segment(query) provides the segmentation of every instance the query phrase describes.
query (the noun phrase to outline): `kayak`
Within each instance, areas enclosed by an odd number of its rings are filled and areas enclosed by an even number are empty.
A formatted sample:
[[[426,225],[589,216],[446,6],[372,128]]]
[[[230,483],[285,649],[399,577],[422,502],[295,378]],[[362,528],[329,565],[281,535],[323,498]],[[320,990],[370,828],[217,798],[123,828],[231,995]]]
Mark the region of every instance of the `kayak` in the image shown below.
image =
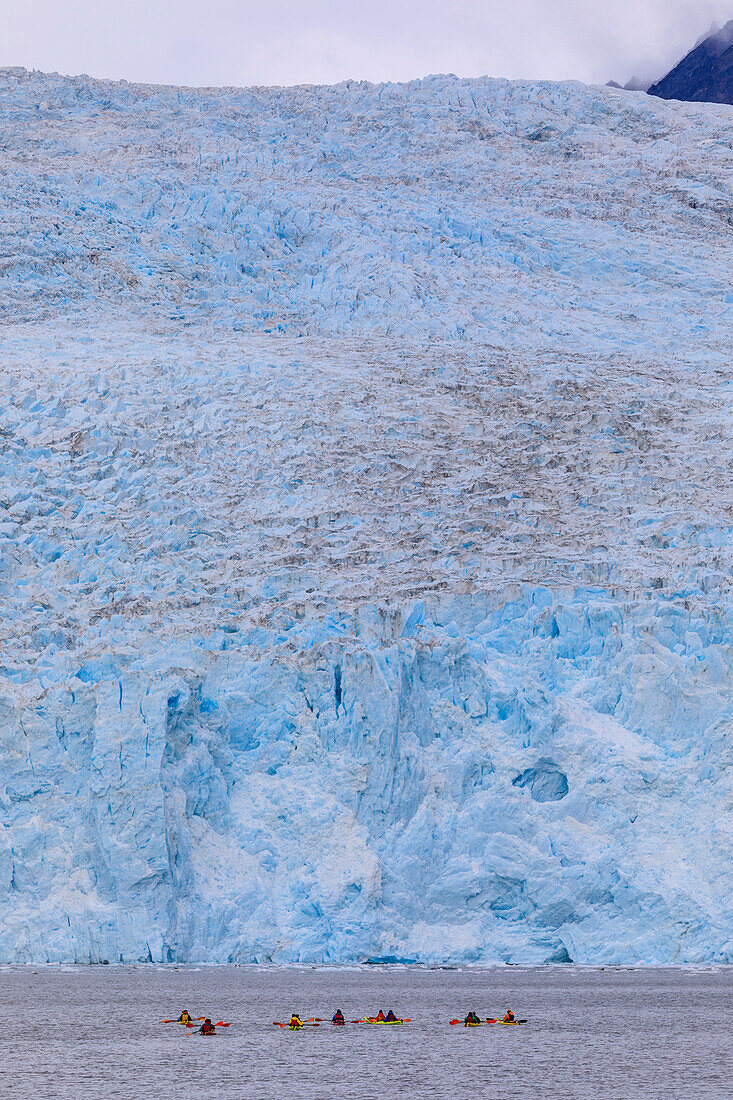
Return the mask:
[[[401,1025],[404,1023],[403,1019],[398,1019],[393,1021],[383,1020],[379,1020],[371,1018],[365,1018],[364,1022],[376,1025],[383,1025],[392,1026]]]
[[[482,1026],[482,1022],[464,1022],[464,1026],[467,1027],[477,1027]]]
[[[289,1024],[287,1025],[288,1029],[293,1030],[298,1030],[303,1029],[305,1025],[301,1023],[302,1024]]]
[[[333,1026],[345,1026],[346,1021],[344,1020],[332,1020],[331,1022]]]
[[[527,1021],[519,1021],[515,1020],[513,1021],[509,1021],[497,1020],[496,1023],[502,1026],[519,1026],[523,1022]]]

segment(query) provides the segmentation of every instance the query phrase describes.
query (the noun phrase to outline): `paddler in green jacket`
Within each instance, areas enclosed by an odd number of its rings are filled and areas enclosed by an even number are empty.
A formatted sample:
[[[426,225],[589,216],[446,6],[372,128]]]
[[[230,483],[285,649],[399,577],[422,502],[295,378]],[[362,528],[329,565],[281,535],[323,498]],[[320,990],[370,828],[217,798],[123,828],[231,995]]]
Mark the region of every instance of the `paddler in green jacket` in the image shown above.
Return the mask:
[[[469,1012],[464,1021],[464,1026],[474,1025],[482,1023],[481,1019],[478,1016],[474,1011]]]

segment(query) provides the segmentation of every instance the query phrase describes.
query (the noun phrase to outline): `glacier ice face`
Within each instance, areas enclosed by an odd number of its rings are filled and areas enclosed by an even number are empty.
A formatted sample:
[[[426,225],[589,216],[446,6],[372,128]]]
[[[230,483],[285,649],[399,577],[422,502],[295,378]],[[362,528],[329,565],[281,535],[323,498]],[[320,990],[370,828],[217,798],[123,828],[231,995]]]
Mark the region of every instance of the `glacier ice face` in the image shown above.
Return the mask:
[[[730,962],[733,955],[732,789],[730,333],[733,297],[724,256],[733,118],[721,107],[682,107],[589,88],[436,78],[410,85],[208,92],[144,88],[4,70],[0,149],[3,251],[0,288],[0,960],[340,961],[392,957],[425,961]]]
[[[353,622],[330,634],[317,623],[296,641],[222,632],[206,643],[181,639],[176,650],[118,655],[90,681],[82,669],[22,705],[3,699],[3,842],[0,953],[6,959],[281,961],[338,961],[391,956],[421,960],[676,962],[731,959],[730,820],[721,811],[730,805],[731,624],[653,602],[636,609],[591,591],[566,600],[539,589],[497,610],[471,598],[436,613],[423,606],[418,626],[397,617],[367,643]],[[669,632],[663,643],[654,636],[661,619]]]

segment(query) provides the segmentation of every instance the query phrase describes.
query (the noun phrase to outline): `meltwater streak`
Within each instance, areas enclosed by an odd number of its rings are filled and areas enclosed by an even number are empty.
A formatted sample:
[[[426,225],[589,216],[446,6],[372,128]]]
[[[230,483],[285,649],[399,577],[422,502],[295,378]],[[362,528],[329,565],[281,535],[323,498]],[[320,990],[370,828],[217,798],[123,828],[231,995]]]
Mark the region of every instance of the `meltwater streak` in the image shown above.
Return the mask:
[[[711,1100],[729,1095],[733,1025],[732,973],[729,968],[646,970],[560,968],[451,971],[393,968],[346,969],[170,968],[14,968],[1,972],[5,1025],[2,1069],[14,1085],[14,1100],[77,1098],[144,1100],[185,1092],[198,1100],[244,1100],[296,1095],[302,1100],[338,1094],[344,1100],[390,1097],[501,1097],[626,1100],[635,1094],[647,1100],[701,1096]],[[330,1016],[337,1006],[349,1017],[391,1007],[413,1019],[407,1028],[323,1027],[295,1033],[273,1029],[270,1021],[296,1010],[308,1015]],[[183,1006],[236,1021],[228,1032],[205,1042],[188,1042],[183,1032],[158,1022]],[[530,1021],[524,1028],[451,1028],[447,1020],[470,1009],[494,1015],[510,1005]]]

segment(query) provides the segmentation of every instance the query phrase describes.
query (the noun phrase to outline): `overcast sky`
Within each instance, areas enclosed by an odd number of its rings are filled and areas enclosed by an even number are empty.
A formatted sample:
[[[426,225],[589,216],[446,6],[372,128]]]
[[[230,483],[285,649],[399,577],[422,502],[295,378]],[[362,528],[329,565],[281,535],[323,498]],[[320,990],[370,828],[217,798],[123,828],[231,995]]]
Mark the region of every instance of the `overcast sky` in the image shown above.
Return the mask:
[[[664,74],[715,20],[722,23],[733,17],[733,0],[258,0],[0,0],[0,64],[137,81],[198,85],[232,85],[334,82],[345,78],[402,80],[437,72],[517,78],[576,79],[600,84],[613,77],[623,83],[634,74],[651,79]]]

